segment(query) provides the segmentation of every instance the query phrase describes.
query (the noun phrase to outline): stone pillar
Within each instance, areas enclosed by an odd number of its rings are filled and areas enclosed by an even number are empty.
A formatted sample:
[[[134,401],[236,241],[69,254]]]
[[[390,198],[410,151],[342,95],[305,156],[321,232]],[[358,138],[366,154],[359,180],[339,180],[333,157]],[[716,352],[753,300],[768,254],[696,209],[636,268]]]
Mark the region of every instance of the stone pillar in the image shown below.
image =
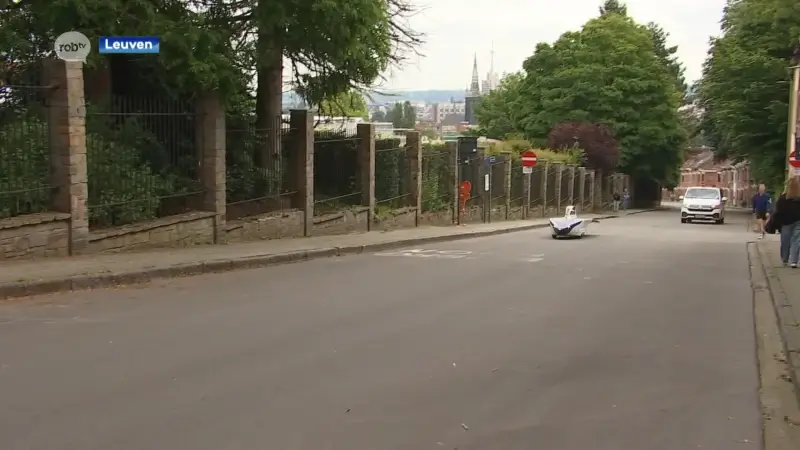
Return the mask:
[[[561,163],[556,163],[556,179],[555,183],[556,201],[556,213],[560,213],[562,210],[562,185],[563,171],[564,165]]]
[[[423,163],[422,150],[421,133],[417,131],[410,131],[406,133],[407,158],[409,165],[409,169],[406,174],[407,178],[407,184],[409,187],[409,206],[416,208],[415,221],[415,225],[419,227],[419,221],[422,209],[422,161]]]
[[[583,213],[585,206],[585,194],[586,172],[586,168],[581,166],[578,170],[579,184],[578,202],[580,206],[578,210]]]
[[[289,185],[291,190],[295,192],[291,199],[291,206],[303,212],[304,217],[303,226],[304,231],[303,235],[307,237],[311,235],[313,228],[314,204],[314,116],[307,110],[290,110],[290,129],[292,134],[291,149],[287,171],[287,175],[290,181]]]
[[[457,142],[451,142],[446,142],[445,146],[449,168],[452,175],[450,182],[452,198],[452,220],[454,224],[461,224],[461,220],[459,196],[460,181],[459,163]]]
[[[359,123],[357,126],[357,136],[359,139],[358,156],[359,166],[359,176],[361,192],[361,204],[368,207],[367,231],[371,230],[373,224],[376,204],[375,187],[375,125],[371,123]]]
[[[70,214],[69,235],[69,255],[75,255],[84,251],[88,243],[89,232],[87,170],[87,158],[83,66],[82,62],[66,62],[62,60],[46,59],[44,63],[43,84],[51,86],[47,105],[49,129],[49,141],[51,152],[50,162],[51,166],[52,207],[55,211]]]
[[[541,212],[542,217],[545,217],[547,213],[547,202],[548,188],[548,184],[550,169],[550,161],[545,161],[543,174],[541,184],[542,207]]]
[[[512,167],[512,152],[504,152],[502,156],[503,156],[504,160],[504,182],[505,214],[505,219],[508,220],[510,216],[511,201],[511,197]]]
[[[226,217],[226,133],[225,111],[218,96],[214,93],[207,93],[199,97],[196,104],[196,144],[198,148],[198,158],[200,182],[203,189],[201,209],[215,213],[214,220],[214,243],[221,243],[225,241],[224,228]]]
[[[604,195],[603,184],[603,179],[608,177],[604,177],[602,171],[598,170],[594,170],[592,178],[593,178],[593,192],[592,196],[593,200],[592,205],[594,211],[602,212],[603,208]]]
[[[569,180],[568,191],[569,205],[575,205],[575,194],[574,190],[576,175],[576,168],[573,164],[568,167],[568,174]]]
[[[589,173],[590,190],[589,195],[589,199],[591,207],[591,211],[594,211],[596,206],[595,204],[596,196],[596,171],[592,169]]]

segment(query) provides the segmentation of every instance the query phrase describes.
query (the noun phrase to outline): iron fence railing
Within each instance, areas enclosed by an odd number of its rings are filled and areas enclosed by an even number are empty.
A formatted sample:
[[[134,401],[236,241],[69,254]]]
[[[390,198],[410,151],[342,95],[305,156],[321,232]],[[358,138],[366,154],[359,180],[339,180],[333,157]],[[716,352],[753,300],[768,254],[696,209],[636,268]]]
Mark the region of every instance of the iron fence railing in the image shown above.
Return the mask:
[[[90,227],[99,228],[128,224],[182,213],[201,207],[202,195],[198,167],[198,147],[197,118],[192,102],[155,96],[112,96],[102,103],[87,106],[86,131],[88,182],[88,206]]]
[[[276,212],[282,212],[291,208],[291,197],[297,193],[297,187],[292,185],[292,179],[288,175],[288,159],[292,150],[292,130],[282,122],[281,117],[274,117],[269,128],[265,129],[248,126],[226,130],[226,196],[227,200],[226,213],[228,220]]]
[[[43,85],[42,70],[38,64],[10,67],[0,64],[0,218],[5,218],[46,211],[51,207],[53,184],[51,173],[51,153],[49,127],[47,115],[49,88]]]
[[[361,205],[363,200],[361,182],[359,178],[360,164],[358,156],[358,150],[361,139],[353,128],[338,128],[315,132],[314,167],[314,215],[323,215],[338,211],[343,207]]]
[[[377,205],[384,208],[397,209],[408,205],[410,196],[410,186],[408,186],[408,177],[410,169],[407,146],[399,139],[384,139],[376,141],[375,168],[375,196]]]

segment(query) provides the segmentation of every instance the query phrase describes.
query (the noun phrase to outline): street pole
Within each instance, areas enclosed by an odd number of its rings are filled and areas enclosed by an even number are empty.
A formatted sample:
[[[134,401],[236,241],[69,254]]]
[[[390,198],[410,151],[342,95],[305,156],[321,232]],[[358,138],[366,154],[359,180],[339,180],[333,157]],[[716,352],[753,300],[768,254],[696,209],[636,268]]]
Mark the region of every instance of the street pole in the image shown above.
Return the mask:
[[[790,90],[789,109],[789,115],[787,123],[787,139],[786,162],[786,180],[793,176],[793,169],[789,163],[790,156],[796,149],[798,110],[798,94],[800,86],[800,65],[791,66],[792,74],[792,81]]]
[[[525,178],[525,182],[526,200],[524,211],[524,219],[528,219],[530,215],[531,190],[531,182],[532,180],[531,173],[527,173]]]

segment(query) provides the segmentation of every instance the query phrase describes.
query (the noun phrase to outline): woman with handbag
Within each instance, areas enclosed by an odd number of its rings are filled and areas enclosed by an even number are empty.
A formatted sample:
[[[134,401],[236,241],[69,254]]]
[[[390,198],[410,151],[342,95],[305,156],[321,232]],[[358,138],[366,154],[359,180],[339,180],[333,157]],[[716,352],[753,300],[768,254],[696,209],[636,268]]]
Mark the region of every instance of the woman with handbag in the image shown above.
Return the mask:
[[[787,182],[785,190],[776,203],[774,214],[769,221],[774,221],[773,226],[780,226],[780,253],[782,261],[784,265],[789,265],[793,268],[797,268],[800,257],[800,177],[791,177]]]

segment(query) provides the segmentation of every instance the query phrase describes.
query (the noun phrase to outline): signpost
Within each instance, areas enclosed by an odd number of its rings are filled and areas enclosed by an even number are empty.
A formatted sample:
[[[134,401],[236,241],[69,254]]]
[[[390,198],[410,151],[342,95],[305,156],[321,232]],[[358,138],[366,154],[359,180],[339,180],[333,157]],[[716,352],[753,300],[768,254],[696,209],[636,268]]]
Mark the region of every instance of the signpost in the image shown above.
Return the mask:
[[[788,162],[791,167],[793,171],[793,175],[796,176],[800,176],[800,159],[798,159],[798,154],[796,150],[789,155],[789,159]]]
[[[531,176],[533,169],[537,163],[537,158],[536,153],[530,150],[525,152],[521,156],[521,161],[523,165],[523,174],[526,174],[525,181],[526,203],[522,213],[526,219],[529,215],[529,210],[531,199],[530,200],[531,192]]]

